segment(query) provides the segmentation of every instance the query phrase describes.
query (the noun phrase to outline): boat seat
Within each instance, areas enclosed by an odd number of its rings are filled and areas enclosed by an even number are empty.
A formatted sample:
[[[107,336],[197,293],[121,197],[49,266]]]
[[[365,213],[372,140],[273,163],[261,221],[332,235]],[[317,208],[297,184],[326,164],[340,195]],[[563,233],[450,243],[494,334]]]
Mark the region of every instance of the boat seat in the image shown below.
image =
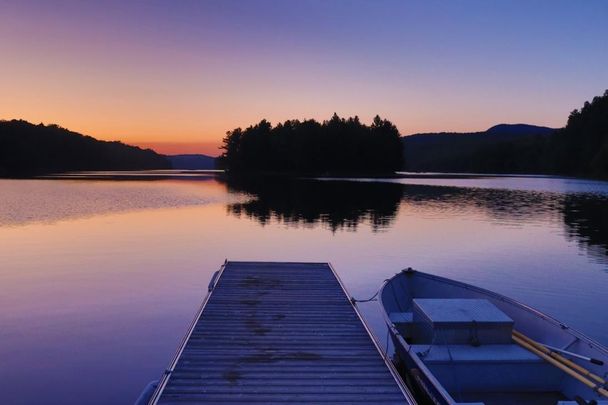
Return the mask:
[[[393,312],[389,314],[389,318],[392,323],[396,325],[400,323],[409,323],[413,322],[413,313],[411,312]]]
[[[473,338],[484,344],[512,344],[511,338],[514,321],[491,302],[486,299],[444,298],[414,298],[413,303],[413,337],[416,344],[429,344],[434,341],[438,343],[460,345],[467,345]],[[441,341],[433,340],[440,337]]]
[[[413,312],[393,312],[388,315],[390,320],[401,335],[407,338],[411,336],[412,331],[413,317]]]
[[[563,372],[529,351],[515,344],[493,344],[474,347],[470,345],[433,345],[426,355],[423,355],[430,346],[426,345],[412,345],[411,350],[418,355],[433,374],[449,392],[469,392],[557,391],[564,376]]]

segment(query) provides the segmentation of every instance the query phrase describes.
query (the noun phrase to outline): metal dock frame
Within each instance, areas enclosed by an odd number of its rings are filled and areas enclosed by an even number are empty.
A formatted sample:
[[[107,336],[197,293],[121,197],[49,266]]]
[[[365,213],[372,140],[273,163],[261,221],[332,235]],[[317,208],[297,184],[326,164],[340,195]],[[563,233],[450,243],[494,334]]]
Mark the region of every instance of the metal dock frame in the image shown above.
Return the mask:
[[[169,366],[161,378],[149,404],[181,403],[255,403],[392,404],[415,404],[413,397],[401,380],[391,361],[386,357],[334,269],[329,263],[239,262],[226,261],[213,276],[206,296]],[[199,361],[200,368],[189,371],[195,383],[184,385],[177,384],[185,377],[174,377],[184,367],[191,368],[189,356],[196,356],[197,351],[212,353],[211,358],[218,357],[228,371],[221,372],[212,359]],[[234,333],[212,317],[222,312],[222,299],[233,299],[224,304],[225,323],[228,327],[246,316],[254,322]],[[296,331],[310,325],[314,342],[306,341],[288,329],[295,323]],[[274,324],[260,318],[275,312],[277,327],[283,320],[294,319],[276,330],[271,329]],[[205,337],[196,336],[201,330],[206,331],[208,338],[213,338],[210,349],[204,346]],[[303,372],[314,385],[301,385],[298,376]],[[307,285],[310,290],[309,308],[299,306],[307,295]],[[331,319],[344,319],[343,323],[329,323],[324,318],[324,312]],[[236,336],[241,337],[240,346],[232,349],[230,341],[235,341]],[[328,295],[327,309],[319,312],[323,305],[322,295]],[[268,384],[251,385],[246,382],[259,380]],[[285,379],[285,384],[278,386],[271,383]],[[352,356],[349,350],[349,338],[354,346]],[[308,345],[313,345],[317,351],[307,352]],[[264,308],[261,314],[256,311],[260,303]],[[215,309],[206,312],[211,301]],[[244,367],[246,376],[240,373],[239,367]],[[321,302],[312,302],[315,295]],[[324,359],[324,355],[333,356],[330,360]],[[213,375],[207,382],[204,375]],[[296,289],[301,281],[302,291]],[[289,302],[294,296],[301,299]],[[259,297],[251,300],[252,293]]]

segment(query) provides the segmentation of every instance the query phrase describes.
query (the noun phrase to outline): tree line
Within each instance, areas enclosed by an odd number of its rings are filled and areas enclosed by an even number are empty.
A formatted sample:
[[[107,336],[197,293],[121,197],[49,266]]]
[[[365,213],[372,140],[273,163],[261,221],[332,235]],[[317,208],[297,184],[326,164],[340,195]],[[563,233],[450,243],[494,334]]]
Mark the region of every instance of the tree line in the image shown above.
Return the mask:
[[[344,119],[335,114],[331,118],[320,123],[313,119],[301,121],[297,120],[289,120],[274,126],[265,119],[245,129],[237,128],[226,133],[222,147],[224,151],[219,160],[220,166],[231,172],[264,172],[329,174],[334,173],[387,173],[402,169],[403,159],[399,131],[390,121],[376,116],[370,125],[362,124],[357,116]]]
[[[404,169],[414,171],[497,173],[529,173],[567,175],[608,178],[608,91],[570,113],[566,127],[557,130],[523,125],[497,126],[483,133],[461,134],[423,134],[401,139],[397,128],[388,120],[376,116],[370,125],[362,124],[358,117],[342,118],[336,114],[321,123],[314,120],[288,120],[273,127],[266,119],[245,129],[237,128],[227,133],[222,146],[224,152],[218,160],[219,165],[231,172],[267,172],[323,174],[385,174]],[[167,158],[154,152],[118,142],[105,142],[67,130],[56,125],[35,125],[22,120],[0,121],[0,176],[16,177],[79,170],[133,170],[170,168],[171,164]]]
[[[555,130],[527,125],[503,125],[492,128],[485,132],[461,134],[423,134],[403,137],[403,145],[406,164],[404,169],[410,171],[460,172],[483,173],[511,173],[544,174],[608,178],[608,90],[601,96],[596,97],[590,102],[585,102],[582,108],[571,111],[565,127]],[[493,131],[498,127],[503,127],[501,132]]]
[[[601,96],[594,97],[591,102],[586,101],[581,109],[576,109],[570,113],[566,127],[558,131],[554,138],[547,146],[546,151],[553,171],[565,174],[599,177],[608,177],[608,90]]]
[[[97,140],[89,136],[85,136],[55,125],[37,125],[21,120],[2,121],[0,123],[0,177],[19,177],[71,171],[164,169],[171,167],[169,162],[164,156],[160,155],[149,149],[143,149],[118,142],[110,142]]]
[[[534,173],[585,177],[608,178],[608,90],[601,96],[595,96],[591,102],[585,102],[582,108],[573,110],[569,115],[566,126],[557,130],[551,136],[527,138],[497,145],[478,151],[475,157],[477,161],[485,161],[486,165],[500,163],[504,172]]]

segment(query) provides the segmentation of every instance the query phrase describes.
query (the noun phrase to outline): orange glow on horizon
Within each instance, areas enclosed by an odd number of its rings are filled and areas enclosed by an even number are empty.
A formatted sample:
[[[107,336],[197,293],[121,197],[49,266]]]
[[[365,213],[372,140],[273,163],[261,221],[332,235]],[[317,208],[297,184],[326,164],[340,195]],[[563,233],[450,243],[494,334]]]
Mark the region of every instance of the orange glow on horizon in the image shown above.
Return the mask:
[[[367,124],[377,114],[393,122],[403,136],[423,132],[479,132],[501,123],[524,123],[561,128],[571,111],[602,92],[606,82],[604,42],[606,24],[594,7],[567,6],[548,9],[542,6],[531,7],[524,22],[516,7],[445,6],[458,16],[453,26],[442,21],[450,12],[437,12],[436,5],[396,3],[382,7],[367,1],[348,8],[348,19],[341,14],[343,5],[328,1],[302,8],[298,2],[217,2],[72,2],[16,1],[3,7],[0,17],[0,49],[4,58],[0,66],[0,119],[24,119],[33,123],[52,123],[95,138],[151,147],[162,153],[201,153],[218,156],[218,147],[226,131],[268,120],[274,125],[289,119],[329,119],[335,111],[341,117],[357,116]],[[573,12],[584,29],[564,30],[564,24],[571,24]]]
[[[202,154],[215,157],[219,156],[221,154],[220,145],[214,142],[140,142],[136,141],[131,144],[146,149],[151,149],[158,153],[167,155],[188,154]]]

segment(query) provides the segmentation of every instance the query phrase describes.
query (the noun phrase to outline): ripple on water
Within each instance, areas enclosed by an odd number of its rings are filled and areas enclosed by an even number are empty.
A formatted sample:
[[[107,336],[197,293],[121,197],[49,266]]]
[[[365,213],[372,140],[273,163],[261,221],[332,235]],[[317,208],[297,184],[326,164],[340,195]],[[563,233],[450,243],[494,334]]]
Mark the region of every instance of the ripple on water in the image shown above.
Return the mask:
[[[236,195],[227,193],[223,185],[211,178],[202,181],[172,180],[149,181],[63,180],[0,180],[0,226],[17,226],[32,223],[52,223],[63,220],[80,218],[103,214],[151,209],[202,205],[216,203],[229,203],[243,199]]]

